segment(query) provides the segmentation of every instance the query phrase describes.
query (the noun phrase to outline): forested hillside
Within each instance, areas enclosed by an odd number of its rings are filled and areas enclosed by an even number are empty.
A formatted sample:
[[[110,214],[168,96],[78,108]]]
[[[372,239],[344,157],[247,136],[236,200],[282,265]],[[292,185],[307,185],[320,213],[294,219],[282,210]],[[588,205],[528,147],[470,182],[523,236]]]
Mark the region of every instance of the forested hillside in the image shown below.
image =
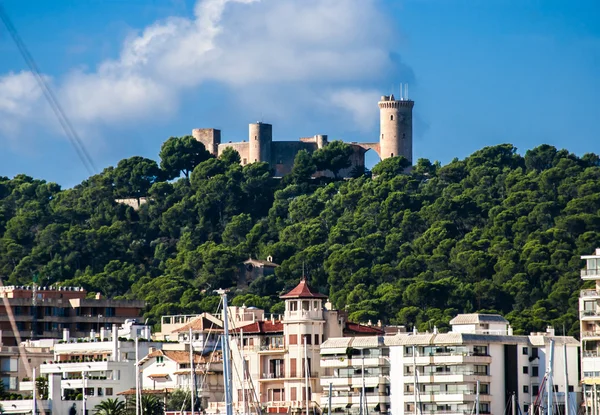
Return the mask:
[[[147,315],[155,324],[162,314],[214,311],[219,300],[212,291],[219,287],[232,287],[233,304],[264,307],[278,313],[283,308],[277,296],[297,283],[304,269],[313,285],[329,295],[334,306],[347,309],[352,320],[415,325],[421,330],[447,327],[449,319],[459,312],[499,312],[508,317],[516,331],[544,330],[548,323],[577,336],[577,303],[582,261],[578,258],[600,246],[600,165],[598,156],[589,153],[581,158],[550,146],[542,146],[519,155],[511,144],[485,148],[462,160],[455,160],[444,166],[420,159],[409,174],[404,174],[406,159],[390,158],[376,165],[371,175],[358,173],[350,180],[309,179],[316,167],[336,170],[344,167],[344,145],[332,146],[336,154],[299,152],[293,174],[281,180],[273,178],[266,163],[239,166],[239,156],[231,150],[216,160],[190,137],[170,138],[161,148],[160,163],[139,157],[129,158],[70,189],[21,175],[12,179],[0,177],[0,272],[4,284],[30,285],[34,274],[39,274],[41,285],[61,284],[78,285],[107,296],[142,299],[148,302]],[[278,265],[275,276],[256,280],[245,291],[235,288],[239,264],[249,257],[264,259],[270,255]],[[114,202],[116,198],[148,196],[149,201],[138,210]]]

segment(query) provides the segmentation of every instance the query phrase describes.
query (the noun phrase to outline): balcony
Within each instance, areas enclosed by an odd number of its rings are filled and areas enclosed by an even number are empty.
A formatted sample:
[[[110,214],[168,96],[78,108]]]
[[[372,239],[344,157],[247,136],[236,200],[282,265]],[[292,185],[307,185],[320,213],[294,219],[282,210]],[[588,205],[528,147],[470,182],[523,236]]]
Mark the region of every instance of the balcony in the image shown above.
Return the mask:
[[[580,291],[580,298],[592,298],[596,297],[600,298],[600,291],[593,289],[585,289]]]
[[[580,310],[580,319],[586,321],[600,320],[600,311],[596,310]]]
[[[344,387],[349,386],[358,388],[363,386],[363,381],[360,376],[348,377],[342,377],[320,376],[320,385],[326,390],[330,384],[334,387]],[[389,376],[381,375],[366,375],[364,379],[364,383],[365,387],[377,387],[381,384],[389,384]]]
[[[466,372],[452,372],[429,374],[422,375],[420,373],[417,380],[421,383],[473,383],[477,381],[487,382],[491,382],[491,376],[484,373],[464,371]],[[404,383],[413,383],[414,379],[414,375],[408,374],[404,374]]]
[[[362,358],[354,358],[350,359],[343,357],[338,357],[322,356],[320,362],[321,367],[326,368],[335,368],[356,367],[360,367],[364,364],[365,367],[374,367],[389,366],[388,358],[382,357],[364,357],[364,363]]]
[[[444,353],[434,354],[427,356],[417,356],[415,359],[417,365],[442,364],[463,364],[467,363],[476,364],[491,364],[491,356],[479,353],[468,352],[470,353]],[[411,357],[405,357],[412,359],[412,355]]]
[[[582,270],[581,271],[581,278],[584,280],[595,280],[600,279],[600,269],[584,269]]]
[[[419,392],[419,400],[426,403],[433,402],[463,403],[466,402],[475,402],[476,398],[476,391],[466,390],[464,391],[457,391],[453,392],[447,391],[431,391]],[[480,392],[479,398],[480,402],[491,402],[491,395]],[[405,396],[413,397],[415,392],[405,392]],[[410,400],[413,398],[404,398]]]
[[[263,345],[257,346],[255,347],[255,351],[261,354],[283,353],[287,352],[287,348],[283,345],[276,345],[270,344],[268,345]]]
[[[360,404],[361,400],[360,394],[352,393],[350,394],[346,394],[334,396],[331,397],[331,402],[333,406],[340,405],[344,406],[350,404]],[[383,403],[390,403],[390,397],[382,394],[376,393],[366,393],[366,403],[370,405],[375,405]],[[322,404],[327,405],[329,400],[328,396],[324,395],[321,399]]]
[[[595,329],[597,330],[586,331],[582,331],[581,334],[581,338],[590,339],[596,339],[600,340],[600,329]]]

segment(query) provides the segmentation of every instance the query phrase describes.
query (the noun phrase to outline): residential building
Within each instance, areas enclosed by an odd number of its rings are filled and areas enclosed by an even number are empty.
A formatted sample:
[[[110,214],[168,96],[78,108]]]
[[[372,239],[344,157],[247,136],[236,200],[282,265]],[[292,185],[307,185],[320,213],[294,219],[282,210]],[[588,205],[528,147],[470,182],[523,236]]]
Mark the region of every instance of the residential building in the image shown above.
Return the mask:
[[[273,262],[273,258],[269,255],[266,260],[259,260],[250,258],[243,262],[239,275],[237,288],[249,286],[247,285],[259,278],[263,278],[274,274],[275,270],[279,265]]]
[[[580,258],[585,261],[585,268],[581,270],[580,276],[583,281],[593,281],[593,288],[581,290],[579,302],[580,327],[581,345],[581,361],[582,383],[584,390],[584,402],[587,413],[597,414],[599,410],[595,397],[600,395],[600,391],[599,387],[600,383],[600,248],[597,248],[592,255],[585,255]]]
[[[449,333],[406,333],[388,337],[385,342],[390,348],[391,411],[393,415],[404,415],[418,412],[424,415],[442,412],[449,414],[462,414],[474,412],[474,405],[478,396],[480,414],[502,415],[505,411],[513,393],[522,413],[538,410],[532,406],[538,399],[545,403],[544,376],[548,367],[551,341],[554,345],[553,374],[552,378],[556,403],[564,409],[565,391],[580,392],[577,367],[579,342],[571,337],[555,336],[553,328],[544,333],[533,333],[529,336],[513,335],[508,321],[497,315],[468,314],[459,315],[450,322],[452,329]],[[565,388],[565,358],[568,369],[568,388]],[[578,397],[572,392],[569,399],[571,408]]]
[[[32,370],[39,367],[43,362],[52,360],[53,356],[53,347],[56,340],[40,340],[32,341],[28,340],[22,343],[21,347],[13,346],[0,346],[0,377],[7,393],[20,393],[22,385],[31,383]],[[20,353],[25,353],[27,364],[21,359]]]
[[[136,327],[130,323],[129,327],[122,327],[121,330],[130,332],[133,337],[127,338],[119,337],[119,328],[115,325],[110,332],[101,330],[102,334],[98,337],[94,332],[85,338],[71,338],[66,330],[63,340],[55,344],[53,360],[40,366],[39,374],[48,376],[48,392],[49,407],[54,414],[67,414],[72,407],[76,409],[78,414],[85,415],[106,398],[116,398],[119,392],[135,387],[135,359],[147,355],[150,351],[160,348],[162,344],[149,341],[149,330]],[[145,341],[139,341],[136,351],[135,336]],[[83,412],[83,405],[88,412]]]
[[[330,305],[323,302],[328,298],[310,287],[305,278],[296,287],[281,297],[285,302],[285,311],[283,316],[273,316],[234,329],[231,344],[233,380],[233,399],[236,409],[246,413],[243,407],[244,401],[252,408],[257,405],[272,413],[294,412],[299,413],[306,412],[307,401],[310,408],[319,411],[321,384],[319,380],[323,373],[320,363],[320,344],[331,337],[342,337],[345,331],[356,336],[383,334],[383,330],[377,327],[347,324],[345,313],[331,309]]]
[[[160,331],[156,332],[152,335],[153,339],[159,341],[178,341],[178,334],[174,331],[186,325],[191,321],[199,317],[201,314],[191,314],[187,315],[169,315],[161,317]]]
[[[326,411],[331,401],[332,412],[351,414],[358,414],[362,404],[363,413],[376,414],[385,414],[389,412],[390,398],[390,369],[389,348],[385,341],[392,336],[371,336],[367,337],[332,338],[327,340],[321,345],[321,356],[320,365],[323,371],[323,375],[320,379],[320,385],[323,391],[320,402],[321,410]],[[331,384],[331,398],[328,396]]]
[[[115,300],[105,299],[98,293],[95,298],[87,298],[87,292],[82,288],[75,287],[0,286],[0,296],[3,300],[0,304],[0,329],[2,333],[2,343],[6,346],[16,346],[21,341],[40,338],[47,339],[53,338],[60,339],[65,328],[76,337],[85,337],[92,331],[98,332],[103,327],[110,329],[113,324],[120,325],[128,319],[134,319],[141,316],[145,306],[144,301],[130,300]],[[13,331],[11,320],[16,324],[18,332]],[[9,307],[4,306],[7,302]]]
[[[194,367],[194,383],[202,408],[207,408],[210,402],[220,402],[224,400],[223,362],[221,352],[204,355],[196,351],[190,357],[189,345],[183,350],[153,350],[140,361],[140,370],[142,374],[142,394],[162,392],[166,395],[178,389],[184,390],[189,392],[191,387],[191,361],[193,355]],[[123,392],[123,395],[133,394],[134,390]]]

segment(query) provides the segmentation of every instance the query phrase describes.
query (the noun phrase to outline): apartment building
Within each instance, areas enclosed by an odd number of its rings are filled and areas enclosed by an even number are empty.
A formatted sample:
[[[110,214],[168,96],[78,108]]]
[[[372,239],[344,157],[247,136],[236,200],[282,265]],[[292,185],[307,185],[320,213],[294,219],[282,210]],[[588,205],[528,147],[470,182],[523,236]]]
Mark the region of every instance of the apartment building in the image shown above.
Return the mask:
[[[326,411],[331,403],[332,412],[348,414],[359,414],[363,408],[362,413],[377,414],[388,414],[390,402],[390,368],[389,347],[386,342],[392,336],[371,336],[367,337],[330,338],[321,345],[321,356],[320,365],[323,370],[323,375],[320,379],[320,384],[323,391],[320,403],[321,408]],[[328,395],[331,387],[331,397]]]
[[[2,344],[8,346],[15,346],[19,344],[19,340],[61,338],[63,329],[69,330],[74,336],[85,337],[93,330],[97,332],[103,327],[110,329],[113,324],[120,325],[128,319],[135,319],[142,315],[145,305],[143,301],[131,300],[115,300],[105,299],[98,293],[94,299],[87,298],[87,292],[82,288],[76,287],[0,286],[0,296],[3,300],[0,304],[0,329],[2,333]],[[13,330],[11,320],[16,324],[17,334]]]
[[[306,279],[302,279],[296,287],[286,294],[281,296],[285,303],[285,311],[283,316],[272,316],[235,328],[230,344],[231,348],[233,375],[233,399],[235,408],[244,412],[244,402],[252,408],[259,404],[267,413],[297,413],[306,412],[306,406],[319,412],[321,389],[320,377],[324,374],[320,362],[320,345],[330,337],[341,337],[347,332],[355,336],[376,335],[384,334],[381,328],[347,323],[345,313],[331,309],[326,297],[310,287]]]
[[[581,343],[581,361],[582,383],[586,413],[597,414],[600,412],[599,404],[595,403],[600,395],[600,341],[600,248],[597,248],[592,255],[585,255],[580,258],[585,261],[585,268],[581,270],[580,276],[583,281],[593,281],[593,288],[581,290],[579,301],[580,329]]]
[[[391,412],[395,415],[418,414],[427,415],[436,413],[457,414],[475,413],[475,404],[479,401],[479,414],[501,415],[507,410],[513,394],[521,412],[536,413],[535,401],[545,402],[544,376],[548,367],[551,339],[554,345],[553,374],[553,388],[556,404],[564,410],[565,392],[579,392],[577,363],[579,342],[572,337],[556,336],[551,328],[545,333],[533,333],[529,336],[514,335],[507,321],[498,315],[468,314],[458,316],[451,321],[452,330],[447,333],[418,333],[398,334],[385,340],[390,349]],[[575,393],[569,393],[570,407],[573,407],[577,398]],[[565,365],[568,369],[568,388],[565,387]]]
[[[150,351],[160,348],[162,344],[149,341],[149,330],[135,326],[121,329],[130,333],[135,337],[127,338],[119,337],[119,328],[115,325],[111,331],[103,331],[101,337],[92,332],[87,338],[73,338],[65,331],[63,340],[54,345],[54,353],[53,360],[41,365],[39,373],[48,377],[48,395],[49,407],[54,414],[68,414],[71,408],[75,408],[78,414],[86,415],[92,412],[95,406],[107,398],[116,398],[119,392],[135,387],[135,367],[136,357],[146,356]],[[136,351],[135,335],[144,340],[139,342]]]
[[[190,391],[192,383],[191,375],[192,371],[191,364],[193,355],[194,384],[202,408],[207,408],[210,402],[220,402],[224,400],[223,362],[221,353],[213,353],[206,355],[194,351],[191,357],[188,344],[183,350],[153,350],[140,361],[140,370],[142,374],[142,395],[147,393],[154,394],[161,393],[165,395],[177,389]],[[128,391],[124,394],[130,394],[134,391]]]
[[[38,368],[43,362],[52,360],[55,340],[39,340],[33,341],[27,340],[21,344],[21,348],[14,346],[0,346],[0,377],[7,393],[20,393],[22,384],[31,384],[32,368]],[[27,364],[22,361],[20,355],[21,351],[26,354]]]

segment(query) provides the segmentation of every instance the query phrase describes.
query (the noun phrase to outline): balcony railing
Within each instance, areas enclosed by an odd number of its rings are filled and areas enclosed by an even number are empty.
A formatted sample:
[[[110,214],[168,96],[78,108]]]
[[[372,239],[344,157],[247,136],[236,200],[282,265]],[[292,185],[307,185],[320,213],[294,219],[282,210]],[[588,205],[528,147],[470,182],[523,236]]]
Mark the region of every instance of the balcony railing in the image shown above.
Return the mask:
[[[589,297],[593,297],[600,296],[600,292],[596,290],[590,289],[585,289],[580,291],[580,298]]]
[[[442,357],[451,356],[465,356],[487,357],[491,356],[487,353],[479,352],[461,352],[457,351],[455,352],[451,352],[429,353],[427,354],[423,353],[419,354],[418,352],[415,357],[431,357],[444,356]],[[404,354],[405,357],[412,357],[412,351]]]
[[[441,372],[423,373],[419,370],[419,376],[447,376],[464,375],[485,376],[489,376],[489,373],[485,372],[473,371],[461,371]],[[404,376],[414,376],[414,373],[404,373]]]
[[[600,269],[582,269],[581,272],[581,277],[596,276],[600,276]]]
[[[600,330],[596,330],[592,331],[582,331],[581,334],[582,337],[600,337]]]
[[[475,395],[478,393],[474,390],[458,390],[454,391],[418,391],[419,395],[423,396],[432,395]],[[414,396],[414,391],[404,391],[404,395],[410,396]],[[489,395],[489,391],[480,391],[479,394],[482,395]]]
[[[285,378],[285,374],[283,373],[262,373],[261,379],[276,379]]]

